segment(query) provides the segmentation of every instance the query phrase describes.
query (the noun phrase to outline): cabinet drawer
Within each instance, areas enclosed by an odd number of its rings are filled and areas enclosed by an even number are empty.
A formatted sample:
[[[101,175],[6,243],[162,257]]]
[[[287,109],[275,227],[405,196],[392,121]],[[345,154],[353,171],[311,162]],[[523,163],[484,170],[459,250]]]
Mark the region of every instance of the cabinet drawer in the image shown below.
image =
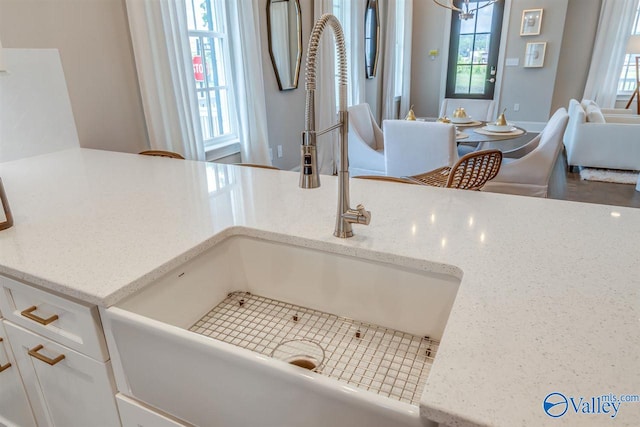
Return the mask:
[[[15,358],[13,357],[6,332],[0,319],[0,422],[0,426],[8,425],[9,426],[32,427],[36,426],[32,411],[18,369]]]
[[[115,401],[115,390],[110,362],[102,363],[4,320],[4,325],[10,340],[15,358],[24,382],[25,388],[39,426],[66,427],[119,427],[120,423]]]
[[[127,397],[121,394],[117,394],[116,399],[123,427],[185,427],[190,426],[174,419],[159,413],[143,404]]]
[[[100,361],[105,361],[109,358],[101,327],[97,307],[69,300],[6,277],[0,275],[0,309],[6,319]]]

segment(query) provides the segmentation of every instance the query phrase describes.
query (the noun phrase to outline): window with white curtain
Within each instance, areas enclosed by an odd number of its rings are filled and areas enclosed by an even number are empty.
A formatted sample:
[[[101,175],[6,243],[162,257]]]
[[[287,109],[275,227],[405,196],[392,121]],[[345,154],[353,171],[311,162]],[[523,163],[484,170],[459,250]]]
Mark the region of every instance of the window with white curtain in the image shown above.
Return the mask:
[[[230,69],[231,62],[226,24],[226,12],[224,0],[186,0],[188,32],[193,64],[193,75],[195,79],[200,121],[205,149],[211,149],[221,145],[238,139],[236,111],[234,107],[234,97]]]
[[[624,63],[618,83],[618,87],[617,94],[629,96],[636,88],[637,79],[635,61],[636,56],[640,56],[640,52],[634,53],[626,53]],[[640,37],[640,5],[637,10],[632,30],[631,35]]]

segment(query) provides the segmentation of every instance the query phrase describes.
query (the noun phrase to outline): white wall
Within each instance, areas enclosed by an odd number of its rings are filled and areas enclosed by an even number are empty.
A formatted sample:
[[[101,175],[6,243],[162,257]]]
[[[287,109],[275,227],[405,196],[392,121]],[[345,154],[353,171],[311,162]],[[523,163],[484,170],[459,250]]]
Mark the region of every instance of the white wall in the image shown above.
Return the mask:
[[[23,48],[57,48],[60,53],[80,143],[83,147],[128,152],[139,152],[149,147],[127,21],[124,0],[0,0],[0,36],[4,47]]]

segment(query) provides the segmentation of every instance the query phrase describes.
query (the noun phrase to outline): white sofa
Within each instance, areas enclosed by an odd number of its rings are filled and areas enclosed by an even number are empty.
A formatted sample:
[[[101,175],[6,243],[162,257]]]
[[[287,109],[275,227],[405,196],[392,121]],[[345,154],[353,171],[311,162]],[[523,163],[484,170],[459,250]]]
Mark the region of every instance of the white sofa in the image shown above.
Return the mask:
[[[625,114],[603,114],[602,110],[597,105],[590,103],[581,103],[573,99],[569,103],[569,122],[563,140],[567,155],[567,160],[569,167],[578,166],[630,170],[640,170],[640,116]]]
[[[628,108],[603,108],[599,106],[595,101],[587,99],[583,99],[580,103],[585,111],[586,111],[589,106],[594,106],[600,109],[603,115],[619,114],[632,115],[634,114],[633,110]]]

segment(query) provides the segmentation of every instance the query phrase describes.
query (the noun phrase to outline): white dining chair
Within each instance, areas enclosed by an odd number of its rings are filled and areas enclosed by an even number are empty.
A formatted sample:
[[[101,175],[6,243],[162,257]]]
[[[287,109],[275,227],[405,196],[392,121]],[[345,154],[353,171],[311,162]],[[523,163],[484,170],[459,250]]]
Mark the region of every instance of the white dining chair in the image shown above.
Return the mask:
[[[384,120],[383,125],[385,144],[385,150],[384,154],[386,175],[398,177],[415,175],[445,166],[452,166],[458,159],[455,134],[455,125],[431,122],[399,120]]]
[[[562,147],[562,138],[567,126],[568,116],[566,109],[560,108],[553,115],[539,136],[527,145],[527,149],[534,148],[522,157],[516,159],[504,158],[498,175],[490,181],[483,187],[482,191],[542,197],[547,197],[549,180],[554,166]]]
[[[450,118],[453,116],[453,112],[458,108],[463,108],[468,116],[475,120],[482,121],[493,121],[495,118],[495,100],[446,98],[441,102],[440,117],[446,116]]]
[[[350,176],[367,175],[385,175],[385,164],[384,153],[385,145],[383,132],[378,126],[375,120],[368,104],[364,103],[348,107],[349,119],[348,146],[349,168]]]

